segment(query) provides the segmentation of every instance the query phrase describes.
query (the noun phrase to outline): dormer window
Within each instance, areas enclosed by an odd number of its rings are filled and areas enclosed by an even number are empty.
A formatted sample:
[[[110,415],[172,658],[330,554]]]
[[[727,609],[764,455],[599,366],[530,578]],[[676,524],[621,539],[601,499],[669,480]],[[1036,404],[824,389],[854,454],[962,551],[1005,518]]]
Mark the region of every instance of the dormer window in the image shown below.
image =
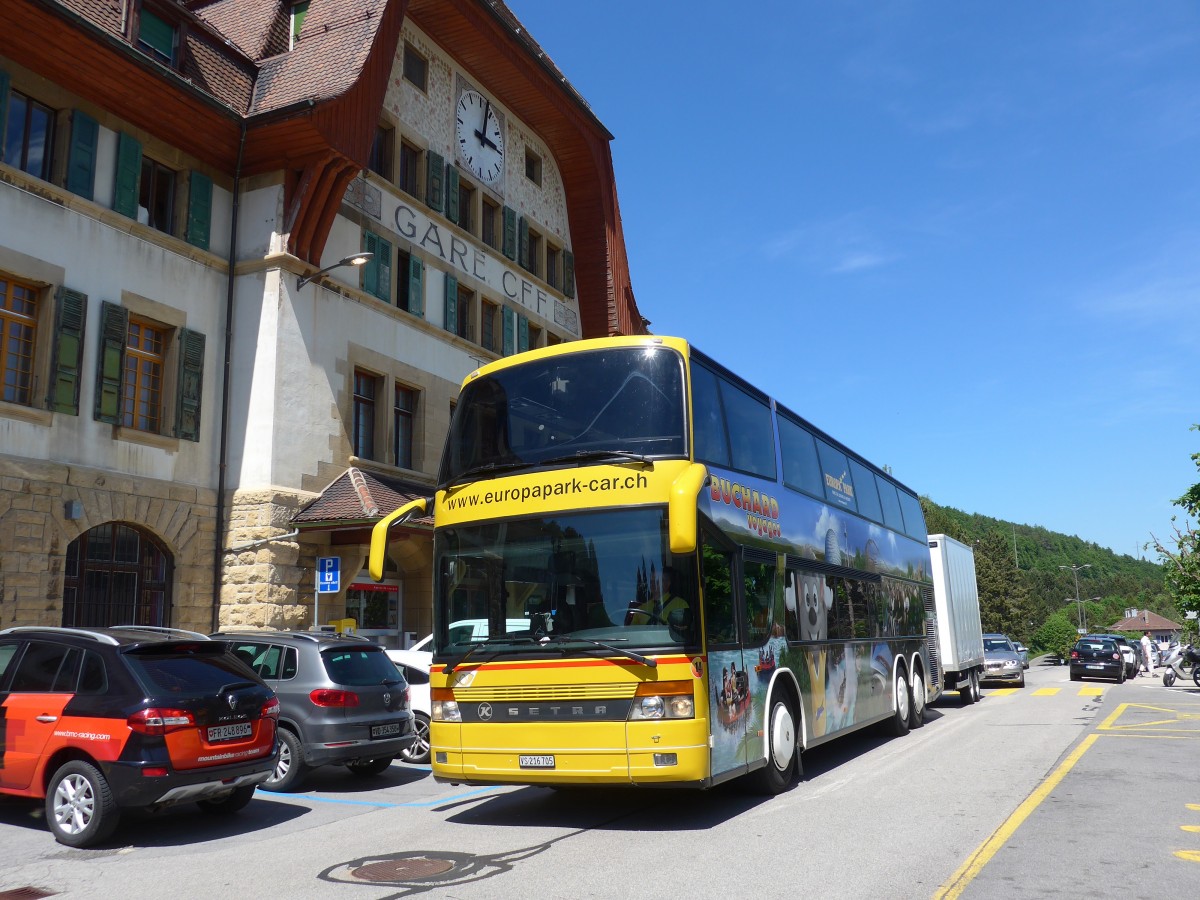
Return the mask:
[[[162,64],[170,67],[174,66],[177,48],[177,35],[175,26],[146,8],[142,8],[138,18],[137,48]]]
[[[291,40],[290,49],[294,49],[299,42],[303,24],[307,14],[309,6],[309,0],[301,0],[301,2],[295,3],[291,8]]]

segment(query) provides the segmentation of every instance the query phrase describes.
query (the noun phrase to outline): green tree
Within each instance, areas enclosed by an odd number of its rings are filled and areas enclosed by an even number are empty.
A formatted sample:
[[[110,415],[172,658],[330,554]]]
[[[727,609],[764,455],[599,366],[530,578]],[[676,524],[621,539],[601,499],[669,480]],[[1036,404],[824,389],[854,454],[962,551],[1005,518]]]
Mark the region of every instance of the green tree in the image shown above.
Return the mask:
[[[998,530],[993,530],[975,544],[975,564],[980,606],[981,621],[985,632],[1002,632],[1016,639],[1028,638],[1032,609],[1027,589],[1014,565],[1011,543],[1007,535]]]
[[[1151,533],[1152,545],[1159,555],[1163,563],[1165,587],[1180,613],[1200,612],[1200,530],[1192,523],[1200,517],[1200,483],[1196,483],[1173,502],[1187,513],[1181,524],[1177,516],[1172,516],[1173,541],[1163,541]],[[1200,453],[1194,453],[1190,456],[1200,471]],[[1200,425],[1192,425],[1191,430],[1200,431]]]
[[[1049,617],[1033,637],[1033,652],[1044,652],[1065,660],[1069,658],[1070,652],[1078,637],[1075,622],[1071,621],[1065,613],[1059,612]]]

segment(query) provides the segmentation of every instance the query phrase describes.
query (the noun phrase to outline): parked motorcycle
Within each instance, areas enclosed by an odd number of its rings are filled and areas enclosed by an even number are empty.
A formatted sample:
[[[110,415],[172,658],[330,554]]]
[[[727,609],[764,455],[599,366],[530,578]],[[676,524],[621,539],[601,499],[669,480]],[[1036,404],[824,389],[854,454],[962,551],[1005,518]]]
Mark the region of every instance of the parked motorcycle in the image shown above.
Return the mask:
[[[1200,651],[1195,650],[1191,644],[1180,644],[1171,648],[1166,658],[1163,662],[1167,668],[1163,675],[1163,684],[1169,687],[1173,685],[1177,679],[1185,679],[1190,676],[1195,684],[1200,687],[1200,656]]]

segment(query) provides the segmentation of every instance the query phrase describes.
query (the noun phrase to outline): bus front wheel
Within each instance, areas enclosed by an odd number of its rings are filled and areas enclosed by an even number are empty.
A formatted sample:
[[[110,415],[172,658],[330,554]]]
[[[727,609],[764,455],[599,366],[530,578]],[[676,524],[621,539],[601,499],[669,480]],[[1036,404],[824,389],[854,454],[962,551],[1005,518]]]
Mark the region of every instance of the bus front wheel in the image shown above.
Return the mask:
[[[768,741],[766,765],[755,773],[756,787],[759,792],[770,795],[781,793],[795,780],[800,769],[796,730],[796,719],[790,702],[786,697],[776,694],[771,699],[767,733]]]

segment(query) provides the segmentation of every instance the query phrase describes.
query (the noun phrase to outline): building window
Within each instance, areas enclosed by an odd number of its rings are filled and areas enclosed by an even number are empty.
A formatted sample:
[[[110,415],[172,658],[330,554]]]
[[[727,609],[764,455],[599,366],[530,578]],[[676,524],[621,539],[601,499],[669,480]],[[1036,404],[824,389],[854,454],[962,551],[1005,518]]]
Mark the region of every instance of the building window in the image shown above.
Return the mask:
[[[473,221],[472,214],[475,190],[468,182],[460,179],[458,189],[458,215],[457,224],[467,232],[473,233],[472,228]]]
[[[3,148],[3,160],[14,167],[43,180],[50,180],[55,113],[51,108],[17,91],[9,91],[9,106]],[[4,99],[0,93],[0,103]]]
[[[394,130],[391,126],[381,125],[377,127],[368,164],[368,168],[388,181],[392,181],[393,163]]]
[[[395,388],[394,423],[394,459],[397,467],[413,469],[414,420],[417,398],[417,392],[398,383]]]
[[[163,377],[168,330],[160,326],[131,317],[129,323],[123,384],[123,406],[122,425],[141,431],[159,433],[161,429]]]
[[[400,168],[397,186],[402,190],[415,197],[419,197],[419,175],[422,164],[422,150],[402,140],[400,150]]]
[[[138,221],[167,234],[173,234],[176,173],[153,160],[142,156],[139,186],[139,200]]]
[[[500,211],[500,206],[485,196],[482,201],[481,228],[480,237],[484,244],[495,249],[499,249],[499,241],[500,230],[498,226]]]
[[[481,304],[481,345],[484,349],[497,353],[501,353],[500,341],[501,331],[499,306],[484,299]]]
[[[541,187],[542,181],[542,158],[527,146],[525,148],[525,174],[528,179]]]
[[[353,426],[352,442],[354,455],[362,459],[375,459],[376,407],[376,399],[378,378],[373,374],[356,369],[354,373]]]
[[[174,26],[149,10],[143,8],[140,12],[138,24],[137,48],[165,66],[173,66],[176,54],[176,30]]]
[[[38,290],[31,285],[0,276],[0,364],[3,370],[3,401],[29,406],[32,398],[34,352],[36,336]]]
[[[100,627],[114,625],[133,625],[166,626],[170,624],[172,559],[150,534],[131,524],[110,521],[85,532],[68,545],[65,561],[62,626],[67,627]]]
[[[541,337],[542,333],[541,329],[529,323],[528,330],[528,349],[535,349],[541,345]]]
[[[471,312],[475,294],[466,287],[459,285],[457,291],[456,318],[456,326],[455,333],[469,340],[474,340],[471,325]]]
[[[303,24],[307,14],[309,6],[309,0],[302,0],[293,5],[290,11],[291,21],[291,43],[289,49],[294,49],[299,42]]]
[[[529,229],[528,236],[528,251],[526,263],[527,270],[532,274],[540,277],[541,273],[541,255],[543,242],[540,234],[532,229]]]
[[[418,52],[410,43],[404,42],[403,73],[404,78],[424,92],[427,88],[428,63],[425,57]]]
[[[546,281],[551,287],[561,291],[562,287],[562,252],[560,248],[547,242],[546,247]]]

